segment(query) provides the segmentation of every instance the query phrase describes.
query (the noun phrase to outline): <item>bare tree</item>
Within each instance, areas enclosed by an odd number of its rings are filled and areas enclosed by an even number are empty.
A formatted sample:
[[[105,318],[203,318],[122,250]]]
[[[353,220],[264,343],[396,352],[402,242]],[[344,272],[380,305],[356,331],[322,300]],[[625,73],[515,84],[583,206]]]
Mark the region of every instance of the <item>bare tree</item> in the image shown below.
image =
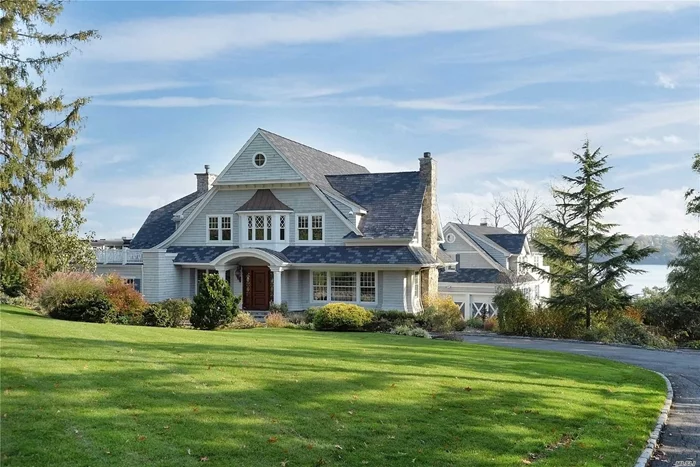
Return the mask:
[[[502,209],[511,226],[520,234],[528,234],[538,220],[542,211],[543,205],[540,199],[536,194],[532,194],[526,189],[516,189],[502,201]]]
[[[491,221],[489,223],[495,227],[505,227],[504,223],[505,219],[505,214],[504,203],[503,198],[499,195],[497,196],[493,195],[491,204],[488,209],[483,210],[487,221]]]
[[[475,212],[474,205],[471,203],[464,205],[458,205],[453,203],[451,207],[451,219],[460,224],[470,224],[472,220],[475,216]]]

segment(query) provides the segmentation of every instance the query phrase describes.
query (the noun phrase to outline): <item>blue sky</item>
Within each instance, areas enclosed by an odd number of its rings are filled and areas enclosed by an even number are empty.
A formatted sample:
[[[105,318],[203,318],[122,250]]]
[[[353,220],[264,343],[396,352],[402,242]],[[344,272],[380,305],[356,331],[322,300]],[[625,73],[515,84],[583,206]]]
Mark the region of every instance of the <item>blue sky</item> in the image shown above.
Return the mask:
[[[700,9],[695,2],[535,2],[523,3],[451,2],[347,2],[70,2],[57,28],[95,28],[103,38],[83,47],[49,78],[51,86],[70,96],[92,96],[84,129],[75,144],[81,169],[67,187],[70,192],[95,199],[86,212],[89,227],[99,238],[135,234],[150,210],[195,190],[195,172],[210,163],[214,172],[223,168],[258,126],[360,163],[375,171],[417,170],[420,154],[430,150],[439,163],[439,198],[444,222],[450,219],[452,210],[474,206],[477,221],[494,196],[518,186],[545,195],[551,180],[574,169],[569,151],[578,149],[586,135],[608,155],[615,168],[607,180],[610,187],[623,187],[628,200],[611,218],[630,234],[673,233],[698,229],[698,222],[684,215],[683,191],[699,183],[690,170],[691,156],[700,146]]]

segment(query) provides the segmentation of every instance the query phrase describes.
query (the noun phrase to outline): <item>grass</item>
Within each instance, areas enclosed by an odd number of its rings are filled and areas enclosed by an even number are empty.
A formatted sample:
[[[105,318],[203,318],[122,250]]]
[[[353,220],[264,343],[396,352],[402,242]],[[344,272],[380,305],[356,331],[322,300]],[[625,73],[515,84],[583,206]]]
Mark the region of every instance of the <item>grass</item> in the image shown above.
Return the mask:
[[[327,333],[281,329],[262,329],[216,332],[107,325],[58,321],[4,305],[0,314],[1,350],[1,439],[3,466],[181,466],[193,465],[230,466],[525,466],[629,466],[639,456],[664,400],[665,384],[657,375],[638,368],[602,360],[554,353],[534,352],[370,333]]]

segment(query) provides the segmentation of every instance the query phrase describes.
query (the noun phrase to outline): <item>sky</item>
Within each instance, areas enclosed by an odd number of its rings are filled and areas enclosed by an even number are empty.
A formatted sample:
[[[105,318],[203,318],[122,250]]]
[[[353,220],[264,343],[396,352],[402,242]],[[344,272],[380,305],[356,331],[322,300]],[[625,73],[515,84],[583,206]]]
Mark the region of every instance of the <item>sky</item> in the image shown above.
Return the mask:
[[[626,201],[608,218],[628,234],[677,234],[700,229],[699,221],[684,215],[683,192],[700,184],[690,169],[692,153],[700,151],[700,8],[696,2],[607,1],[603,2],[345,2],[133,2],[77,1],[67,5],[56,29],[98,29],[102,39],[83,46],[48,78],[51,90],[61,90],[66,97],[91,96],[83,130],[74,142],[80,169],[65,189],[72,194],[95,197],[86,210],[87,228],[103,239],[134,235],[150,211],[191,192],[197,187],[193,174],[209,163],[214,173],[223,169],[258,126],[363,165],[373,172],[418,170],[418,158],[428,150],[438,162],[439,202],[444,223],[471,206],[477,223],[494,197],[520,187],[546,198],[549,184],[576,170],[571,153],[578,150],[586,137],[608,157],[614,168],[605,179],[607,187],[622,188]]]

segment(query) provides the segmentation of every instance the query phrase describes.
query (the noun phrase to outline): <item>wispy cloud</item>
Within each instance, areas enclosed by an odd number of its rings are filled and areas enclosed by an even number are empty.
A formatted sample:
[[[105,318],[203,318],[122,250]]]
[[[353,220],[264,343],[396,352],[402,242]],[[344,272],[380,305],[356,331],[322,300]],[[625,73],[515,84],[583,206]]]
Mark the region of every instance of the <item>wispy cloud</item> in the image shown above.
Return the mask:
[[[481,30],[527,25],[536,25],[556,21],[607,16],[628,12],[658,11],[695,6],[686,2],[585,2],[547,3],[437,2],[359,3],[339,5],[315,5],[298,12],[255,13],[157,18],[117,23],[101,29],[103,40],[85,49],[85,57],[110,61],[184,61],[214,57],[229,50],[257,48],[273,45],[331,42],[357,38],[418,36],[423,34]]]
[[[676,83],[674,79],[670,76],[661,72],[657,73],[657,78],[656,85],[668,89],[673,89],[676,87]]]
[[[682,161],[684,162],[657,164],[653,164],[643,169],[630,171],[628,170],[618,172],[615,178],[618,180],[626,180],[639,178],[653,175],[657,175],[671,171],[687,167],[687,161]]]

